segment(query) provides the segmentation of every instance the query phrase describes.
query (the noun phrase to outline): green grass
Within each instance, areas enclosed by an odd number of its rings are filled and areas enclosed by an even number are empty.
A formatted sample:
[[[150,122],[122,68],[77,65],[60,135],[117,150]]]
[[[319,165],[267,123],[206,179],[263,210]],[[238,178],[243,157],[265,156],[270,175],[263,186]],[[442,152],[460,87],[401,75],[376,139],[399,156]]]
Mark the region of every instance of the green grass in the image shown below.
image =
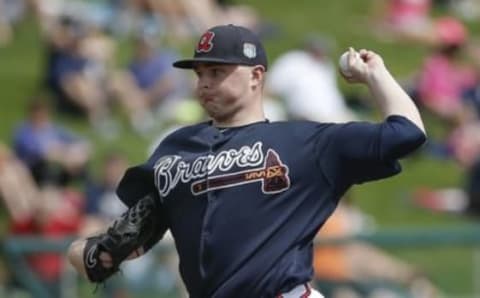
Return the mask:
[[[279,26],[280,36],[265,41],[271,62],[283,52],[297,46],[302,40],[305,34],[317,32],[336,38],[338,45],[333,54],[336,58],[349,46],[373,49],[381,54],[394,75],[402,79],[412,74],[418,68],[427,49],[421,46],[393,43],[383,43],[372,37],[369,22],[370,1],[347,0],[337,1],[317,1],[313,0],[293,1],[288,0],[262,1],[247,0],[241,3],[249,4],[256,8],[264,19]],[[441,187],[462,185],[462,172],[453,162],[431,159],[419,154],[402,162],[405,171],[400,175],[388,180],[357,186],[351,192],[354,203],[373,216],[380,227],[450,226],[467,223],[471,220],[459,216],[441,215],[414,208],[408,197],[415,188],[422,186]],[[18,27],[14,42],[6,48],[0,48],[0,140],[9,144],[12,129],[22,117],[27,99],[38,92],[40,84],[40,76],[43,65],[43,49],[36,26],[32,21],[26,21]],[[450,248],[417,248],[396,250],[390,249],[392,253],[421,266],[441,288],[450,294],[459,294],[472,293],[474,286],[472,280],[472,249],[468,247],[454,247]],[[81,121],[63,118],[58,119],[80,133],[92,139],[95,145],[95,164],[102,154],[112,148],[119,149],[126,153],[132,163],[141,162],[145,157],[147,142],[125,128],[120,138],[113,141],[105,140]],[[341,82],[341,88],[348,93],[366,93],[366,89],[358,86],[351,87]],[[118,60],[121,64],[127,59],[130,48],[126,44],[121,46]],[[428,118],[427,127],[439,135],[442,131],[434,120]],[[480,26],[469,25],[478,33]],[[182,49],[183,53],[190,54],[190,50]]]
[[[34,32],[32,23],[21,24],[17,31],[15,42],[6,48],[0,48],[0,101],[2,106],[0,110],[0,118],[2,122],[0,129],[1,140],[8,140],[12,129],[23,113],[26,98],[34,94],[39,84],[38,80],[41,66],[41,49],[39,36]]]

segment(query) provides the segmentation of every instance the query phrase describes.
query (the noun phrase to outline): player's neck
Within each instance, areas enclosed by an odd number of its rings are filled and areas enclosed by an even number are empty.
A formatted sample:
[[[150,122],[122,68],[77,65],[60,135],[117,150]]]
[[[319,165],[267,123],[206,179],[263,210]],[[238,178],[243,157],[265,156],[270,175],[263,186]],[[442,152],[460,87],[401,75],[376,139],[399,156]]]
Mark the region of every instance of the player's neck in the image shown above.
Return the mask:
[[[253,115],[251,114],[247,116],[249,117],[241,117],[237,118],[235,117],[227,120],[223,120],[213,119],[213,120],[212,124],[217,127],[221,127],[225,128],[230,127],[236,127],[248,125],[253,123],[266,121],[266,118],[263,113],[258,115]]]
[[[256,96],[247,101],[243,101],[246,103],[238,110],[233,114],[228,117],[221,119],[213,119],[213,125],[219,127],[236,127],[248,125],[254,123],[265,121],[266,119],[263,107],[263,104],[261,94],[257,94]]]

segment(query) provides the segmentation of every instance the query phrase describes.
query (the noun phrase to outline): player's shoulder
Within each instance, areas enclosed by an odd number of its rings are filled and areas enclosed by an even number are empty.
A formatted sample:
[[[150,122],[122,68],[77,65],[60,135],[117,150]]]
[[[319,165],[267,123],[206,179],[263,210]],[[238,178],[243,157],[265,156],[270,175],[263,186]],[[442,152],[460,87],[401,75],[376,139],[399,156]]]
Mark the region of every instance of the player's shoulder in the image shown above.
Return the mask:
[[[270,122],[270,125],[278,129],[283,129],[289,131],[294,131],[306,129],[321,129],[319,130],[325,129],[332,126],[336,124],[332,123],[326,123],[304,120],[290,120],[286,121],[276,121]]]
[[[179,149],[176,146],[183,143],[187,140],[192,136],[196,135],[197,133],[208,125],[208,122],[204,122],[200,123],[181,127],[178,126],[170,127],[151,143],[149,150],[150,155],[155,154],[162,151],[165,155],[166,151]]]
[[[287,121],[283,121],[271,122],[270,125],[275,131],[281,132],[283,136],[287,135],[290,137],[307,138],[313,135],[326,134],[334,128],[337,125],[333,123],[324,123],[312,121],[302,120],[291,120]]]
[[[204,122],[185,126],[183,126],[174,130],[165,137],[165,141],[173,138],[182,138],[191,136],[196,134],[207,126],[209,126],[210,125],[208,121]]]

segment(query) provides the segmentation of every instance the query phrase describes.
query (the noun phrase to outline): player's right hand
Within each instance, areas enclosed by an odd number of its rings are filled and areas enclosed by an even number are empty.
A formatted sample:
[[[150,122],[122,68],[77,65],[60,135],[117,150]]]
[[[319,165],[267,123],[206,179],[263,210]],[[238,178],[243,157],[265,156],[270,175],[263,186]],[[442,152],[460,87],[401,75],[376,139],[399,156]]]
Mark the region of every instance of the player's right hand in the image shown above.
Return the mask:
[[[348,69],[350,73],[349,77],[343,76],[349,83],[362,83],[369,84],[375,77],[379,73],[385,71],[385,66],[383,60],[379,55],[372,51],[364,49],[359,50],[357,54],[354,48],[350,47],[349,49],[348,62]]]

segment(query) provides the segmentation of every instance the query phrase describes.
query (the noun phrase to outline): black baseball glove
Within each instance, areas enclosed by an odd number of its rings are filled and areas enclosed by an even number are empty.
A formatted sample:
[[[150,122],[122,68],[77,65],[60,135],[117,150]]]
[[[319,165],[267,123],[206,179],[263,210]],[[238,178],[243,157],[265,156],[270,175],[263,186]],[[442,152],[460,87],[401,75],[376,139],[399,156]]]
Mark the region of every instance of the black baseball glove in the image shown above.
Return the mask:
[[[136,204],[131,207],[109,227],[106,233],[88,238],[86,244],[83,255],[85,268],[90,281],[99,283],[103,282],[119,270],[120,263],[129,257],[129,255],[140,249],[145,252],[161,239],[167,229],[166,221],[157,195],[151,193],[138,200]],[[111,266],[105,266],[100,259],[100,254],[104,252],[108,253],[112,260]]]

